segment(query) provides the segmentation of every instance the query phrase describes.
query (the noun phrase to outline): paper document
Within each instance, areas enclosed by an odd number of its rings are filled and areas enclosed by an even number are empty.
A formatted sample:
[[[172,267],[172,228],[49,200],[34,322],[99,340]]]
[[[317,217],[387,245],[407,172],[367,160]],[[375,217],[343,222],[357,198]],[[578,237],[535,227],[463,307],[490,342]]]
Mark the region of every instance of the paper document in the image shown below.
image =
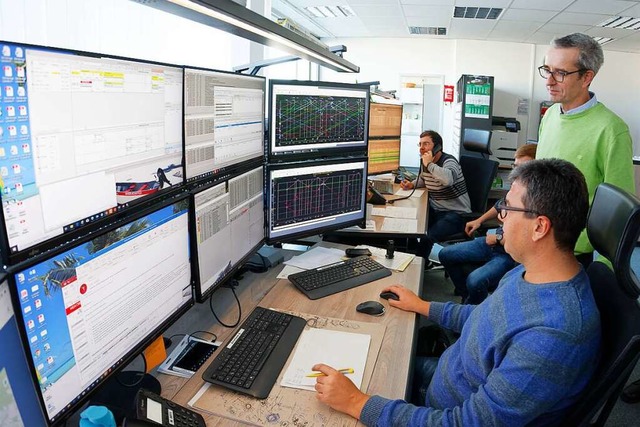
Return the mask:
[[[384,208],[378,208],[374,207],[372,211],[372,215],[382,216],[387,217],[402,218],[417,219],[417,209],[412,207],[403,207],[389,206]]]
[[[299,339],[294,354],[288,367],[284,374],[280,386],[315,391],[316,378],[305,377],[312,372],[311,367],[318,363],[324,363],[336,369],[353,368],[354,373],[348,376],[360,390],[361,387],[371,339],[370,335],[316,328],[304,329]]]
[[[304,269],[311,269],[330,264],[342,261],[342,257],[344,256],[344,251],[336,248],[315,247],[300,255],[292,257],[290,260],[283,262],[285,264]]]
[[[306,270],[294,266],[288,265],[284,265],[283,269],[281,271],[277,276],[278,279],[287,279],[289,275],[304,271]]]
[[[366,226],[365,230],[370,231],[375,231],[376,229],[376,225],[374,220],[366,220]],[[341,229],[341,231],[352,231],[361,232],[364,230],[358,226],[352,226],[345,228]]]
[[[393,218],[386,217],[388,218],[384,218],[383,223],[381,229],[383,231],[389,231],[407,233],[417,233],[417,219]]]
[[[398,251],[394,251],[394,258],[390,259],[386,258],[386,249],[364,245],[359,245],[355,248],[366,248],[370,250],[373,259],[385,267],[392,270],[399,271],[404,271],[413,260],[415,255]]]
[[[406,190],[398,189],[394,194],[401,197],[405,197],[410,195],[413,190]],[[423,194],[425,190],[421,189],[416,189],[411,196],[413,198],[420,198]]]

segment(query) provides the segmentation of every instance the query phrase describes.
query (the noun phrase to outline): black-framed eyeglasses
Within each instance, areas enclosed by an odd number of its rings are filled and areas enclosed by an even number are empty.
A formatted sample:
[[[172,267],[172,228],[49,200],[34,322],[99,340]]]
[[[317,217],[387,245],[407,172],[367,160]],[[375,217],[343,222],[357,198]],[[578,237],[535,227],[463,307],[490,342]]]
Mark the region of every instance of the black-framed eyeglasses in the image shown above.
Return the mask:
[[[538,69],[539,73],[542,78],[547,79],[552,76],[555,81],[559,83],[563,82],[566,76],[573,74],[587,71],[589,69],[582,68],[571,72],[563,71],[552,71],[545,66],[539,66]]]
[[[537,211],[529,209],[513,207],[506,205],[506,200],[503,198],[498,201],[496,208],[500,219],[504,219],[507,215],[507,211],[514,211],[518,212],[529,213],[537,215],[542,215]]]

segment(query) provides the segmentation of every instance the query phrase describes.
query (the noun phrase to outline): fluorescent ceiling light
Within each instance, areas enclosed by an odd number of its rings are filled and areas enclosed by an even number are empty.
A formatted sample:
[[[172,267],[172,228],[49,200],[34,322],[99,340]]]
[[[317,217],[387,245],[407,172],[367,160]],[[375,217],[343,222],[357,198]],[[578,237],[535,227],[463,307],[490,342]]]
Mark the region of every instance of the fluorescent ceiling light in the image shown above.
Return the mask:
[[[136,2],[168,12],[239,36],[260,43],[282,49],[313,62],[338,71],[353,72],[359,72],[359,67],[339,56],[327,49],[312,43],[301,36],[256,13],[229,0],[131,0]]]
[[[351,7],[347,5],[320,5],[316,6],[308,6],[304,8],[309,14],[316,18],[341,18],[355,16],[355,14]]]
[[[640,30],[640,18],[629,17],[615,16],[600,23],[596,26],[608,28],[616,28],[636,30]]]
[[[600,45],[604,45],[616,39],[613,38],[607,37],[593,37],[593,39],[599,43]]]

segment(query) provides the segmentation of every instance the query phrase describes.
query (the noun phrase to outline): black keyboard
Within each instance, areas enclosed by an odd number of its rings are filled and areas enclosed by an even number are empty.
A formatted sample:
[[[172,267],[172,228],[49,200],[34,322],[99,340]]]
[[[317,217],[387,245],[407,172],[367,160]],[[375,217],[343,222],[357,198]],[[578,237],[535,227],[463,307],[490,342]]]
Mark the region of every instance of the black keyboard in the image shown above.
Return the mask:
[[[235,391],[253,396],[260,399],[267,398],[306,324],[305,320],[299,317],[260,307],[256,307],[243,323],[236,334],[216,358],[212,362],[203,375],[205,381],[222,386]]]
[[[391,275],[391,271],[380,264],[368,256],[365,255],[314,269],[301,272],[289,275],[288,279],[301,291],[310,299],[314,300],[365,284],[372,281]]]

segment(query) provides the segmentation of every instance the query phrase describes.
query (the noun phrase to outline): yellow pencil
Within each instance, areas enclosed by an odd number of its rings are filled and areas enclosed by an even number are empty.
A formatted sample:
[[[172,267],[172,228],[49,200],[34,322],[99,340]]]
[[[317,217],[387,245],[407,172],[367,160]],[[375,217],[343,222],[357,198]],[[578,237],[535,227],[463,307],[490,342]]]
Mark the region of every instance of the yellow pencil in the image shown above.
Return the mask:
[[[344,369],[340,369],[337,371],[343,374],[352,374],[354,373],[354,369],[352,368],[342,368]],[[317,377],[323,376],[327,375],[321,372],[316,372],[311,374],[306,375],[306,377]]]

